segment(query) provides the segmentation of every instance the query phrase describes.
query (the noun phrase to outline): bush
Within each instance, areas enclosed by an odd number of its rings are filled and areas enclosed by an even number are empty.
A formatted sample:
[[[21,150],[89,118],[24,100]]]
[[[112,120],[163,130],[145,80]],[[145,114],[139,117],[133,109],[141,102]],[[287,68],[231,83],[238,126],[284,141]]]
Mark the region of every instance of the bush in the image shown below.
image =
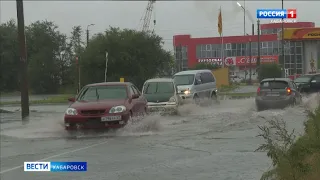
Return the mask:
[[[264,65],[260,65],[258,72],[258,77],[259,81],[260,81],[266,78],[280,78],[282,77],[282,73],[281,68],[278,64],[262,64]]]
[[[274,168],[274,169],[263,174],[260,180],[318,180],[320,176],[320,105],[314,110],[308,110],[308,119],[305,123],[305,134],[297,139],[293,132],[287,132],[286,123],[280,119],[275,119],[268,121],[268,125],[259,127],[262,132],[259,136],[264,138],[265,142],[256,151],[267,151],[267,156],[271,158]]]

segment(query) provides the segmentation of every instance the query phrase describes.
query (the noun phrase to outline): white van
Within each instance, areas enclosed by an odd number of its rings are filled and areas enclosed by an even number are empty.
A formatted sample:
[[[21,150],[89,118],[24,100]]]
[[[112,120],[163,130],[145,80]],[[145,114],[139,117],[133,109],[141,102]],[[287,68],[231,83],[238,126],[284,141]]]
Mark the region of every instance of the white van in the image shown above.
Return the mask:
[[[192,99],[197,103],[202,99],[207,98],[211,98],[215,100],[217,100],[217,94],[216,79],[211,70],[189,70],[187,71],[183,71],[176,73],[173,77],[174,81],[177,86],[178,90],[178,93],[181,98],[186,100],[188,99]]]

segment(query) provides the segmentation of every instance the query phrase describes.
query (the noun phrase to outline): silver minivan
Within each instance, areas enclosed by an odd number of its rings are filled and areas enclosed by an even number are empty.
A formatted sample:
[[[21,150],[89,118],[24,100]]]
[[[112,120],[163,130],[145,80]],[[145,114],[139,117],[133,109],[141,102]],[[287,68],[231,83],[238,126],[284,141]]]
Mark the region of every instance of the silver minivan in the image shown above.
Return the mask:
[[[186,70],[188,71],[183,71],[176,73],[173,77],[175,84],[177,85],[178,91],[179,96],[184,100],[193,100],[197,103],[199,103],[201,99],[209,98],[210,99],[217,100],[217,94],[216,79],[211,70]]]

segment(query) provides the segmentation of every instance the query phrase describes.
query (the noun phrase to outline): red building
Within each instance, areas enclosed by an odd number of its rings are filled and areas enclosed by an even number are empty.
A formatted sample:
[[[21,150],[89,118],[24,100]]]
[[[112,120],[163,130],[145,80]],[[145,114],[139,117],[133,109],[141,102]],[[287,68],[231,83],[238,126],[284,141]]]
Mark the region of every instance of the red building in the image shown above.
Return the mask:
[[[255,68],[256,59],[258,54],[258,35],[236,36],[231,36],[223,37],[223,45],[224,49],[223,58],[223,62],[221,59],[221,50],[222,45],[220,37],[193,38],[189,35],[175,35],[173,38],[173,43],[177,60],[180,60],[179,65],[181,63],[180,70],[186,70],[194,66],[198,63],[215,63],[220,64],[225,63],[226,66],[234,65],[235,67],[234,73],[244,77],[245,69],[248,69],[250,53],[249,52],[249,43],[251,40],[251,63],[253,68]],[[260,39],[261,49],[260,47],[261,63],[277,62],[282,61],[289,75],[296,73],[299,74],[305,73],[305,66],[303,60],[303,41],[285,41],[285,56],[283,61],[280,60],[284,58],[281,55],[282,49],[281,41],[279,41],[278,33],[281,32],[282,24],[280,23],[275,23],[271,24],[261,24],[260,27],[261,31]],[[301,22],[297,23],[285,23],[283,28],[315,28],[315,23],[311,22]],[[316,46],[320,47],[320,43]]]

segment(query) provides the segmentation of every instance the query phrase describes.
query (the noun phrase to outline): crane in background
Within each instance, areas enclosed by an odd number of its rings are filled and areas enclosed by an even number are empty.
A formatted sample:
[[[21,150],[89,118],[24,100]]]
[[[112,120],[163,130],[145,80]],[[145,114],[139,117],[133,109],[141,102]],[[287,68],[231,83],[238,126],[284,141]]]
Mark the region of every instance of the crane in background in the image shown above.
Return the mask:
[[[154,5],[156,1],[157,0],[149,0],[146,8],[144,14],[141,19],[142,23],[141,22],[142,26],[140,29],[141,31],[146,32],[150,32],[150,24],[152,13],[154,9]],[[154,14],[154,18],[153,22],[154,26],[152,31],[151,31],[153,34],[156,23],[155,16]]]

